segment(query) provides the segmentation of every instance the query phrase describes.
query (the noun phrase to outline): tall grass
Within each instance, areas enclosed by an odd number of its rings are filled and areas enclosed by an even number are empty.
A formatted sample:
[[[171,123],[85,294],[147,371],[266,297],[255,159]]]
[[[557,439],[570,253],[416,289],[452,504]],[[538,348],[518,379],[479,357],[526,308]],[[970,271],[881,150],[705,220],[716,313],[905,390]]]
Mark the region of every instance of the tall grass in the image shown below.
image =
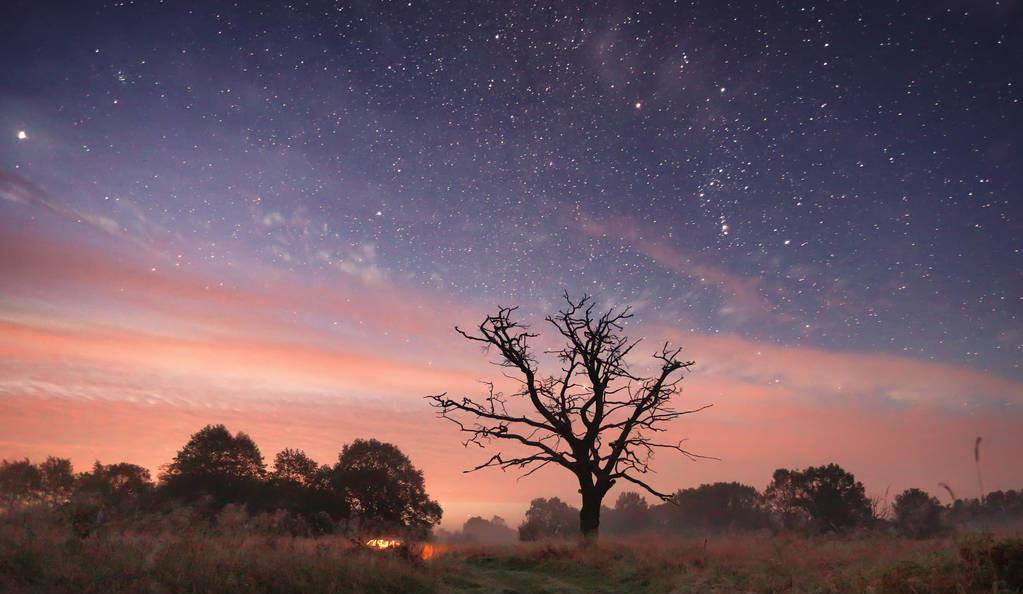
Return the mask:
[[[0,592],[45,594],[61,592],[110,593],[146,592],[159,593],[299,593],[534,592],[557,593],[640,592],[688,593],[707,592],[874,592],[880,594],[999,592],[1003,593],[1023,590],[1023,540],[975,536],[919,540],[902,539],[886,533],[869,532],[823,537],[748,533],[689,539],[663,537],[606,539],[595,547],[581,548],[570,542],[541,542],[502,547],[431,544],[428,559],[362,550],[343,537],[300,538],[271,533],[264,518],[246,522],[240,515],[210,528],[183,513],[165,515],[120,526],[110,523],[86,538],[79,538],[66,522],[50,514],[28,512],[0,518]]]
[[[124,593],[147,592],[188,593],[408,593],[437,591],[437,580],[433,572],[392,555],[381,555],[355,549],[349,541],[339,537],[315,539],[246,534],[240,531],[206,531],[194,528],[176,529],[151,529],[145,532],[105,530],[82,540],[64,525],[33,518],[12,518],[0,525],[0,592],[21,593]]]

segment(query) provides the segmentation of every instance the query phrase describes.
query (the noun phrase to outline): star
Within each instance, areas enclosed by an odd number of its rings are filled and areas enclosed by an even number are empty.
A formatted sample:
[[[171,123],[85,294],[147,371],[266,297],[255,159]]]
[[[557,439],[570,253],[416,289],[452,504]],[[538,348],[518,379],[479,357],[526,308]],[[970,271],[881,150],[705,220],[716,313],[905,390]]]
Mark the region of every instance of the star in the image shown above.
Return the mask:
[[[17,131],[16,136],[18,140],[27,140],[28,138],[27,132],[24,130],[21,130]]]

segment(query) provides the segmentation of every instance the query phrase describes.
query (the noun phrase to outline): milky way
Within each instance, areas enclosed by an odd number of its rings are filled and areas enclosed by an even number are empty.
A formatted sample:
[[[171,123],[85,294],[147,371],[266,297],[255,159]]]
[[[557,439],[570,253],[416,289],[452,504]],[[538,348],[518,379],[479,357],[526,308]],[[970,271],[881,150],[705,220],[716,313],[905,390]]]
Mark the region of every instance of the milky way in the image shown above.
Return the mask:
[[[73,2],[59,10],[29,1],[6,3],[0,37],[0,213],[7,228],[23,227],[47,238],[107,237],[123,257],[138,257],[153,277],[195,271],[225,287],[255,282],[256,270],[272,270],[327,287],[339,277],[398,292],[407,287],[471,304],[519,303],[538,312],[550,308],[564,289],[634,306],[643,319],[700,335],[737,336],[757,344],[900,356],[1023,380],[1023,168],[1023,109],[1019,63],[1023,52],[1023,9],[1017,2],[617,2],[613,3],[415,2],[379,3]],[[1021,395],[1004,392],[984,402],[1014,410]],[[287,315],[305,316],[298,304]]]
[[[477,3],[298,4],[273,8],[244,4],[85,3],[53,15],[22,1],[9,13],[4,38],[3,165],[50,187],[71,190],[62,198],[102,213],[118,198],[188,239],[187,262],[229,257],[216,247],[222,237],[240,238],[270,263],[316,273],[339,261],[387,269],[442,290],[518,301],[554,297],[563,287],[644,302],[701,330],[741,332],[767,339],[902,352],[1020,374],[1021,240],[1019,211],[1022,118],[1018,74],[1021,13],[1014,3],[905,3],[885,7],[824,3],[537,4]],[[728,304],[731,288],[666,268],[611,228],[587,235],[580,220],[625,217],[638,235],[724,274],[752,278],[768,312],[755,318]],[[309,244],[298,254],[274,241],[274,220],[308,222]],[[250,218],[253,200],[270,213],[262,226]],[[23,128],[33,137],[16,143]]]

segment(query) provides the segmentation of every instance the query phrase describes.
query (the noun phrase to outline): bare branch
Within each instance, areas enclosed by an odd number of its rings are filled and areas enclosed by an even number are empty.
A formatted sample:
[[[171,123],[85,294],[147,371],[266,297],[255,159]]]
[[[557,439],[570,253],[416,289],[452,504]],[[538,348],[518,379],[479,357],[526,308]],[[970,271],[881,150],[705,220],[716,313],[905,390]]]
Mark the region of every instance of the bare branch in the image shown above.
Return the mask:
[[[583,517],[597,509],[605,493],[619,479],[630,481],[663,500],[671,499],[635,476],[649,473],[655,450],[671,450],[692,460],[715,459],[685,450],[683,442],[667,443],[649,438],[664,431],[666,424],[681,417],[708,409],[711,404],[679,410],[670,404],[681,392],[680,384],[695,362],[681,359],[682,348],[665,343],[652,357],[660,364],[657,374],[644,378],[631,372],[627,360],[641,341],[629,339],[622,334],[633,314],[629,307],[598,312],[594,300],[587,294],[574,301],[566,292],[566,305],[557,313],[546,318],[565,342],[561,348],[548,352],[559,360],[561,371],[553,375],[542,375],[528,343],[538,336],[513,318],[517,307],[500,307],[495,315],[487,316],[472,333],[456,327],[458,334],[499,353],[495,363],[511,372],[504,375],[517,385],[514,392],[506,394],[496,391],[491,383],[484,398],[449,398],[446,393],[427,397],[439,416],[453,422],[467,437],[464,446],[490,447],[494,440],[507,440],[532,453],[505,458],[499,453],[466,473],[488,468],[521,469],[524,478],[553,463],[567,468],[577,476],[583,496]]]

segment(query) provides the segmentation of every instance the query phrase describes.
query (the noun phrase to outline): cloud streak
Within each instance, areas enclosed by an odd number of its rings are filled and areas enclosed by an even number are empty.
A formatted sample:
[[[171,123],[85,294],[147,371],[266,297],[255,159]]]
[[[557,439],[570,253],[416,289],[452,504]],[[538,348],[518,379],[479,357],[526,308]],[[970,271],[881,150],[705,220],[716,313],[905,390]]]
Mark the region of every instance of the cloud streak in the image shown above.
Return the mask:
[[[681,250],[666,240],[657,238],[656,229],[647,229],[630,217],[616,216],[599,219],[584,214],[577,222],[577,228],[587,236],[608,241],[626,243],[664,269],[699,283],[716,287],[724,301],[746,317],[757,314],[775,314],[775,309],[763,294],[760,280],[731,273],[720,267],[706,264],[696,257]]]

